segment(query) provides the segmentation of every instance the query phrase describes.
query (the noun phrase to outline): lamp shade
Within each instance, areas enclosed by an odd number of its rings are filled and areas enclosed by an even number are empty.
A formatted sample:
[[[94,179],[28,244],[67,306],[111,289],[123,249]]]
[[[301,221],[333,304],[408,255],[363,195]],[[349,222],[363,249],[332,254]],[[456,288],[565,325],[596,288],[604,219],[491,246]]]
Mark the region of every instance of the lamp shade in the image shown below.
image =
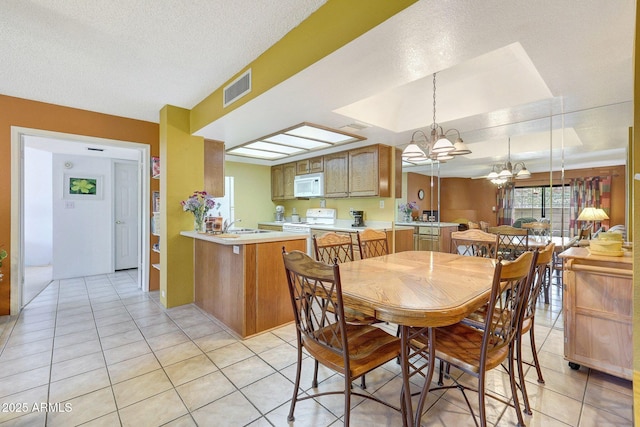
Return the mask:
[[[433,146],[431,151],[434,153],[447,153],[455,150],[455,148],[451,141],[444,137],[445,136],[440,136],[440,137]]]
[[[411,141],[407,147],[406,146],[402,153],[402,158],[406,159],[417,158],[425,158],[426,156],[423,150],[413,141]]]
[[[448,153],[451,155],[463,155],[470,154],[471,152],[466,145],[462,140],[462,139],[458,138],[454,144],[454,148],[456,148],[452,151]]]
[[[498,173],[494,170],[492,170],[487,177],[487,179],[491,180],[496,179],[499,177]]]
[[[503,178],[507,178],[512,176],[512,172],[505,166],[499,174],[499,177]]]
[[[601,221],[609,218],[603,209],[592,207],[587,207],[582,210],[577,219],[577,220],[582,221]]]
[[[516,179],[527,179],[531,177],[531,173],[523,166],[521,170],[516,174]]]

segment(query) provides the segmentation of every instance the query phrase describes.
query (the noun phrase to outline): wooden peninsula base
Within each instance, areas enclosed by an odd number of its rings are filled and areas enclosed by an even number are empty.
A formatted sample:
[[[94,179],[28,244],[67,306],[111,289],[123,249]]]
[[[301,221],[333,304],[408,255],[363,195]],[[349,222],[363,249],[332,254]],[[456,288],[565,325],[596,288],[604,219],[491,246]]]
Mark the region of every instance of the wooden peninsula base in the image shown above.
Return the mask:
[[[306,239],[298,234],[294,239],[272,241],[276,236],[260,239],[242,236],[236,239],[223,239],[207,236],[200,238],[187,231],[180,234],[194,238],[194,282],[195,304],[225,324],[239,336],[245,338],[271,329],[293,321],[293,313],[286,281],[282,256],[282,247],[285,246],[287,251],[297,250],[306,251]],[[292,233],[272,233],[280,235],[289,235]]]

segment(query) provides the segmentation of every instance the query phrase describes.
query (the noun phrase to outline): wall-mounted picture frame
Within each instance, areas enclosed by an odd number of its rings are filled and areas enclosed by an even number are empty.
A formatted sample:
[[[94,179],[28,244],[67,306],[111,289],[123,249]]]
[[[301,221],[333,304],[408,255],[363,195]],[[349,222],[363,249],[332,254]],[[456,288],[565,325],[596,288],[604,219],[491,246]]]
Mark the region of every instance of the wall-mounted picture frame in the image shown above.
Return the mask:
[[[103,198],[103,189],[104,183],[103,176],[99,175],[81,174],[73,174],[69,173],[64,175],[64,185],[63,194],[65,199],[88,200],[99,200]]]

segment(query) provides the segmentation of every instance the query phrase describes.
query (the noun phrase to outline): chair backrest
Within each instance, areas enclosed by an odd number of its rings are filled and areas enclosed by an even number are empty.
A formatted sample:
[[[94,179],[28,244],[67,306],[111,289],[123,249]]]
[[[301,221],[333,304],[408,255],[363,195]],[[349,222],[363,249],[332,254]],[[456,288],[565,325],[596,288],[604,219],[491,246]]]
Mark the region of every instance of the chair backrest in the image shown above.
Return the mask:
[[[546,222],[531,222],[529,223],[523,223],[521,228],[525,228],[531,230],[531,234],[539,236],[545,236],[549,234],[550,223]]]
[[[386,233],[383,231],[379,231],[371,229],[366,229],[357,233],[358,244],[361,258],[363,259],[385,255],[389,253]]]
[[[497,258],[498,252],[498,235],[487,233],[478,229],[471,229],[466,231],[452,232],[451,235],[451,253],[454,253],[467,256],[476,256],[490,258]]]
[[[480,229],[480,227],[479,223],[471,221],[469,221],[468,224],[468,228],[471,229]]]
[[[329,265],[313,259],[301,251],[293,251],[288,253],[283,250],[283,258],[291,302],[293,308],[299,343],[304,346],[313,357],[320,360],[325,360],[327,351],[343,356],[345,369],[349,369],[346,324],[345,320],[339,271],[337,264]]]
[[[480,224],[480,229],[485,232],[488,232],[488,230],[490,227],[490,223],[485,221],[483,221],[481,220],[479,224]]]
[[[530,290],[527,300],[524,305],[523,320],[532,319],[535,314],[536,303],[544,284],[547,270],[553,259],[555,244],[550,242],[543,250],[538,252],[534,272],[534,276],[531,283]]]
[[[590,239],[591,235],[591,232],[592,226],[590,225],[580,229],[579,240],[581,240]]]
[[[329,264],[333,264],[335,260],[340,263],[352,261],[354,260],[352,241],[351,237],[348,235],[339,235],[333,232],[329,232],[319,236],[313,235],[313,241],[316,260]]]
[[[485,318],[484,333],[480,363],[485,363],[491,359],[491,354],[509,345],[519,333],[524,304],[529,291],[533,270],[536,262],[537,252],[525,252],[513,261],[502,261],[497,264],[494,275],[492,289]]]
[[[506,260],[514,260],[524,252],[528,251],[528,240],[529,230],[504,225],[496,227],[489,227],[489,233],[498,234],[498,248],[499,256]]]

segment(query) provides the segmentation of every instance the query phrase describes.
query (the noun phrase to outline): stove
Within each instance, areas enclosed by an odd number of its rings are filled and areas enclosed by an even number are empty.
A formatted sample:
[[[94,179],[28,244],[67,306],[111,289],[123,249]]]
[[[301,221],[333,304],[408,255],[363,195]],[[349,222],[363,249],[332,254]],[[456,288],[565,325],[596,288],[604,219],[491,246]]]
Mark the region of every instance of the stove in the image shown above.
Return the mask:
[[[286,222],[282,224],[284,232],[307,234],[307,253],[313,257],[313,245],[311,237],[311,228],[315,225],[334,225],[336,220],[336,210],[327,208],[311,208],[306,211],[306,222],[300,222],[296,223],[290,222]]]

